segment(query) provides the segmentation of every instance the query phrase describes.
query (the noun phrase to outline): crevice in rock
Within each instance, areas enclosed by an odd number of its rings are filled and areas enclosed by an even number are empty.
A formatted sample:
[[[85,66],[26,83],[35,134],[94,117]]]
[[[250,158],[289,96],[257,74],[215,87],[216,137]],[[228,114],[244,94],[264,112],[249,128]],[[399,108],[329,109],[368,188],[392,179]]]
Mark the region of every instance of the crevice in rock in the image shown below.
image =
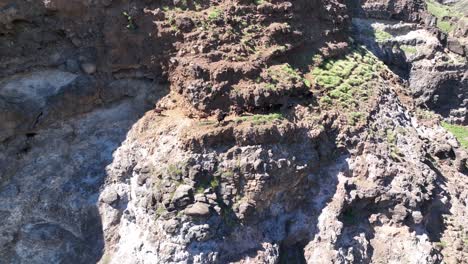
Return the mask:
[[[307,241],[302,241],[300,242],[295,243],[297,244],[290,245],[286,245],[283,243],[280,244],[279,253],[279,259],[278,263],[281,264],[303,264],[307,263],[304,254],[304,248],[307,244]]]
[[[451,206],[450,200],[452,196],[441,187],[446,185],[446,180],[443,175],[437,167],[429,160],[425,159],[423,162],[433,171],[438,175],[434,183],[436,189],[434,190],[430,200],[426,202],[422,205],[422,213],[424,217],[423,223],[426,232],[432,242],[439,242],[443,234],[447,228],[447,224],[445,221],[444,215],[449,215]]]

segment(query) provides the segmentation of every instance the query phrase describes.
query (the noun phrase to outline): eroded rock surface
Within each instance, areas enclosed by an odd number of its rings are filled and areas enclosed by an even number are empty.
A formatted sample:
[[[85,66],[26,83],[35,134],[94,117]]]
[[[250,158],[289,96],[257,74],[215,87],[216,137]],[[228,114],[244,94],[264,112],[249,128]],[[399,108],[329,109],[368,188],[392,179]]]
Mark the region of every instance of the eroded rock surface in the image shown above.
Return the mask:
[[[9,0],[0,2],[0,212],[0,263],[464,263],[468,258],[467,153],[454,136],[441,127],[441,120],[466,125],[467,66],[462,18],[448,37],[437,29],[424,1],[301,1],[109,1],[25,1]],[[419,108],[430,108],[437,114],[425,112]]]

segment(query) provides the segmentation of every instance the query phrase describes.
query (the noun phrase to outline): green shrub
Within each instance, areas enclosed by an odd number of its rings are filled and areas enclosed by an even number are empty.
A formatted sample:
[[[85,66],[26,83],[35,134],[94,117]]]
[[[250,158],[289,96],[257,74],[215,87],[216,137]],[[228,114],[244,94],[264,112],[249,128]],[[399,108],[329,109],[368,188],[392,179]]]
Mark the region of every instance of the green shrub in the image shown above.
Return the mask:
[[[442,31],[446,33],[447,33],[451,32],[454,28],[454,25],[448,21],[438,20],[437,23],[437,27]]]
[[[354,87],[358,87],[365,83],[365,81],[361,76],[357,75],[352,75],[349,79],[345,80],[347,81],[345,82]]]
[[[447,243],[445,241],[442,241],[434,243],[437,244],[435,245],[441,248],[446,248],[447,247]]]

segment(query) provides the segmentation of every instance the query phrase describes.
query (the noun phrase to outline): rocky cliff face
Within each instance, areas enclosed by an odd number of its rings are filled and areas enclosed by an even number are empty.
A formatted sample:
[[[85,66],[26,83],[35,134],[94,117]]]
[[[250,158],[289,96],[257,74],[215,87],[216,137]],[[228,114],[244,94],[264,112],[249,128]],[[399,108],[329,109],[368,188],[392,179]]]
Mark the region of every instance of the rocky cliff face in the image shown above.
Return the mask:
[[[354,11],[355,17],[353,21],[356,37],[362,42],[404,79],[408,81],[408,88],[418,106],[432,110],[440,115],[450,122],[466,125],[467,115],[466,111],[467,71],[466,59],[468,55],[466,43],[466,27],[463,22],[467,19],[467,10],[460,12],[454,7],[449,8],[431,1],[426,2],[429,9],[425,11],[421,2],[414,1],[409,4],[405,2],[398,2],[394,5],[389,3],[363,8],[364,11]],[[398,22],[393,18],[399,18]]]
[[[28,1],[0,0],[0,217],[0,263],[464,263],[468,258],[467,153],[454,136],[441,126],[442,121],[466,125],[467,64],[462,19],[453,20],[454,29],[447,35],[435,27],[436,22],[423,1],[262,1],[82,1]],[[463,145],[467,138],[457,138]]]

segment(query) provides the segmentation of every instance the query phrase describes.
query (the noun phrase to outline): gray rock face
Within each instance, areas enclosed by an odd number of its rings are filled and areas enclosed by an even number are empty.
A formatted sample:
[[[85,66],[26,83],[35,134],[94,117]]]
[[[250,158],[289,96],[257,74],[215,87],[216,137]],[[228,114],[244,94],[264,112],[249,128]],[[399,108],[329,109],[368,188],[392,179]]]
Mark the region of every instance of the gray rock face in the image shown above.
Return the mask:
[[[210,209],[209,205],[205,203],[197,202],[187,208],[184,212],[185,214],[189,216],[202,217],[208,216],[210,213]]]
[[[105,167],[112,162],[112,154],[125,138],[126,134],[133,124],[151,104],[146,100],[165,90],[155,87],[149,83],[128,80],[128,86],[141,86],[140,96],[130,97],[115,94],[113,103],[97,107],[86,113],[75,115],[83,110],[69,109],[74,105],[62,105],[65,96],[78,103],[88,97],[74,97],[67,91],[72,83],[82,77],[61,71],[46,71],[15,77],[3,82],[0,91],[2,98],[15,107],[9,108],[13,116],[23,116],[25,119],[10,119],[16,124],[5,130],[5,122],[1,123],[2,138],[12,138],[0,145],[0,195],[2,202],[0,206],[0,213],[3,217],[0,226],[0,263],[93,263],[101,258],[104,243],[102,229],[101,218],[97,209],[98,195],[107,175]],[[73,116],[53,122],[50,118],[46,127],[39,120],[34,128],[34,133],[23,135],[34,121],[35,116],[40,111],[50,114],[54,111],[59,111],[66,116]],[[115,190],[108,189],[103,193],[101,201],[108,204],[115,204],[120,198]],[[80,86],[82,92],[85,88]]]
[[[92,1],[76,0],[24,1],[8,0],[0,4],[0,264],[91,263],[113,264],[181,263],[463,263],[468,257],[467,243],[468,155],[455,138],[439,125],[438,120],[417,119],[412,103],[437,110],[449,121],[466,124],[466,61],[460,59],[458,46],[450,41],[446,51],[442,38],[417,24],[366,20],[370,17],[420,22],[419,9],[423,1],[365,1],[357,3],[367,18],[356,21],[365,29],[379,29],[371,35],[360,35],[361,41],[408,81],[406,86],[390,71],[372,72],[377,81],[369,81],[364,107],[351,114],[361,118],[355,126],[334,106],[320,108],[302,76],[286,65],[274,68],[289,74],[277,83],[282,93],[263,91],[251,78],[233,104],[251,110],[250,116],[237,109],[227,115],[231,98],[223,95],[228,90],[236,92],[234,84],[263,71],[254,59],[258,50],[251,54],[252,62],[235,61],[235,68],[224,55],[239,55],[230,45],[239,41],[228,34],[222,36],[204,28],[238,20],[233,12],[269,24],[257,40],[268,49],[266,65],[277,59],[283,60],[309,42],[282,45],[284,38],[310,36],[314,41],[342,39],[340,28],[346,24],[345,6],[339,1],[280,1],[265,1],[257,6],[245,1],[218,1],[215,6],[234,5],[221,16],[200,27],[196,16],[171,22],[170,12],[181,12],[190,1],[175,1],[176,8],[164,12],[160,1]],[[169,73],[172,81],[187,84],[192,99],[157,83]],[[197,103],[210,108],[225,108],[212,116],[193,110]],[[177,63],[182,63],[190,75],[176,75]],[[310,27],[295,16],[295,12],[307,15],[300,17],[318,23]],[[215,59],[216,71],[206,71],[211,65],[204,60]],[[285,101],[278,114],[273,107],[280,99]],[[215,103],[207,94],[222,92]],[[175,45],[184,47],[170,60]],[[200,46],[190,44],[216,37]],[[219,40],[225,43],[221,50],[215,45]],[[329,53],[340,53],[342,49],[327,49]],[[247,55],[246,47],[234,46]],[[205,85],[207,79],[219,87]],[[127,7],[130,15],[121,14]]]
[[[184,207],[189,204],[193,201],[193,191],[191,186],[187,185],[180,185],[175,191],[172,198],[172,202],[176,208],[179,208]]]
[[[19,133],[28,131],[29,129],[33,129],[37,122],[37,120],[47,108],[53,107],[47,102],[68,88],[72,82],[76,80],[77,75],[71,73],[54,70],[47,70],[32,73],[3,80],[0,84],[0,98],[1,120],[3,121],[0,125],[0,141]]]
[[[129,134],[127,140],[115,153],[113,162],[108,168],[109,181],[105,188],[121,190],[119,196],[128,198],[116,207],[100,204],[106,243],[105,256],[112,263],[179,263],[224,263],[236,260],[251,263],[275,263],[282,258],[302,260],[311,263],[364,263],[402,261],[406,263],[436,263],[444,259],[464,259],[464,252],[447,248],[442,255],[437,249],[436,241],[444,241],[461,232],[444,224],[443,215],[463,226],[463,199],[448,195],[467,182],[465,177],[451,165],[452,158],[434,153],[451,151],[458,146],[439,126],[426,127],[410,116],[389,87],[382,86],[376,106],[369,118],[371,131],[355,141],[360,145],[349,153],[343,153],[329,161],[327,151],[334,148],[323,135],[320,139],[321,149],[313,138],[300,138],[301,144],[251,144],[246,140],[227,149],[212,148],[215,141],[206,144],[201,152],[186,148],[183,137],[185,131],[193,126],[193,121],[187,118],[179,118],[177,124],[173,124],[170,117],[157,117],[158,124],[148,131],[141,130],[152,117],[143,118]],[[154,206],[148,207],[144,201],[149,193],[155,193],[155,186],[167,186],[157,190],[158,195],[172,197],[172,201],[190,197],[191,188],[196,193],[191,204],[173,208],[162,199],[156,199]],[[143,185],[138,183],[141,173],[151,171]],[[134,169],[123,176],[120,171],[121,164]],[[157,135],[157,140],[142,138],[147,133]],[[434,155],[437,160],[425,159],[426,155]],[[458,197],[468,197],[465,189]],[[444,188],[440,189],[440,180],[445,182]],[[463,159],[459,152],[454,159]],[[169,164],[175,160],[184,164]],[[182,183],[178,182],[178,175],[182,175]]]
[[[375,0],[349,0],[347,2],[349,7],[354,14],[355,17],[362,17],[374,19],[394,20],[417,22],[426,15],[422,12],[424,5],[424,1],[418,0],[387,0],[383,1]]]

